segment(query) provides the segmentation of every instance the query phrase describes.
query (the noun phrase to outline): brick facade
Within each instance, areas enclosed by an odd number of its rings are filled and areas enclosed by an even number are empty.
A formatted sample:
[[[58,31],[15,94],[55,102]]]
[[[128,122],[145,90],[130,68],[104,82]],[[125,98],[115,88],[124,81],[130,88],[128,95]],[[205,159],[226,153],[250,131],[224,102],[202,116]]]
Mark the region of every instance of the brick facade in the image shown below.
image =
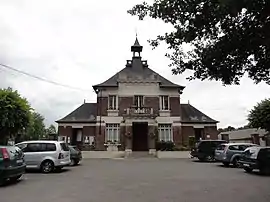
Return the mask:
[[[98,97],[97,100],[97,115],[99,116],[101,113],[101,116],[107,116],[108,102],[108,97],[102,96],[104,97]]]
[[[153,108],[153,110],[154,114],[158,114],[159,110],[159,97],[145,97],[144,99],[144,103],[145,107],[149,107]]]
[[[181,116],[180,101],[180,97],[170,97],[170,104],[171,116]]]
[[[105,150],[106,149],[104,145],[105,141],[105,133],[106,127],[104,126],[96,126],[96,131],[95,142],[96,140],[95,145],[95,149],[99,151]]]
[[[131,97],[118,97],[118,101],[119,105],[118,108],[119,106],[119,116],[124,116],[122,115],[126,113],[125,110],[133,105],[133,97],[129,96]]]

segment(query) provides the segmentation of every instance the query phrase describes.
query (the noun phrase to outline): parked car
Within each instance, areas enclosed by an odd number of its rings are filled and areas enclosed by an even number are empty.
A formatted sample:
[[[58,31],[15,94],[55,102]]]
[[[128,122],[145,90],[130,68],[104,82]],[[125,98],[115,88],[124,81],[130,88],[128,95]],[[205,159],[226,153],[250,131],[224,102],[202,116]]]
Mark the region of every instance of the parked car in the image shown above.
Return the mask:
[[[258,169],[262,174],[270,174],[270,148],[269,146],[267,147],[250,147],[246,149],[240,159],[239,163],[241,163],[245,171],[249,173],[253,171],[254,169]]]
[[[222,162],[225,166],[229,166],[231,164],[235,167],[239,167],[239,162],[241,154],[243,153],[246,148],[254,146],[259,146],[259,145],[248,143],[229,143],[225,144],[221,144],[216,148],[215,153],[215,157],[216,161]]]
[[[49,173],[55,170],[55,169],[59,170],[66,166],[67,166],[71,163],[70,158],[70,151],[68,146],[65,142],[59,141],[40,140],[38,141],[27,141],[16,144],[19,148],[21,148],[24,153],[25,157],[26,167],[28,169],[39,169],[44,173]]]
[[[223,143],[228,143],[224,140],[202,140],[197,143],[196,144],[194,149],[192,149],[190,154],[192,158],[197,158],[201,161],[213,161],[215,160],[214,155],[215,157],[215,150],[217,146]]]
[[[70,153],[71,164],[70,165],[74,166],[79,164],[79,163],[82,159],[82,154],[80,150],[79,150],[77,146],[69,145]]]
[[[25,172],[26,165],[24,161],[24,157],[23,153],[20,148],[19,148],[15,146],[0,146],[0,184],[4,183],[7,180],[15,181],[19,179]]]

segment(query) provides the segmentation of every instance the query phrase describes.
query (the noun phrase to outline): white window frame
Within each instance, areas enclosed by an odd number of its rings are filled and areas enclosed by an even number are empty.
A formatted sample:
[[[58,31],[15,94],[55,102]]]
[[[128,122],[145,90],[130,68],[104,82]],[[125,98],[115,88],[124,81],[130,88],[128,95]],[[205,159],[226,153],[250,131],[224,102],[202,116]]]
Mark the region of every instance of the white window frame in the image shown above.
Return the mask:
[[[115,142],[119,143],[120,141],[120,124],[106,124],[106,142],[111,141],[111,142]]]
[[[108,109],[111,110],[117,110],[118,108],[118,96],[116,95],[109,95],[108,98]],[[112,96],[112,106],[110,106],[110,99]]]
[[[159,124],[158,127],[159,136],[159,140],[162,141],[169,142],[169,141],[173,142],[172,124]]]
[[[134,95],[134,103],[135,107],[140,108],[142,108],[144,105],[144,96],[142,95]],[[137,106],[136,103],[136,98],[137,100]],[[140,99],[141,97],[141,101]]]
[[[170,110],[170,103],[169,99],[170,97],[167,95],[161,95],[160,98],[160,103],[159,101],[160,105],[160,110],[165,110]],[[166,109],[165,106],[165,97],[167,97],[168,99],[168,108]]]

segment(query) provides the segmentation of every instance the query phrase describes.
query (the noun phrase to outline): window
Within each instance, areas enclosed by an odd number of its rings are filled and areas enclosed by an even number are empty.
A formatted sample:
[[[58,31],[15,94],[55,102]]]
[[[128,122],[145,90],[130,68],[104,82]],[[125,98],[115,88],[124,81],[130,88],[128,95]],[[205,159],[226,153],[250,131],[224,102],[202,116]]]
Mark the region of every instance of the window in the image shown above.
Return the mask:
[[[23,151],[24,152],[40,152],[41,148],[39,143],[30,143],[26,145],[28,146],[24,148]]]
[[[116,110],[118,108],[117,97],[116,95],[109,95],[108,109],[112,110]]]
[[[107,143],[108,141],[115,142],[119,142],[119,132],[120,124],[107,124],[106,127],[106,139]]]
[[[134,105],[138,108],[142,108],[144,104],[143,102],[144,102],[143,96],[134,96]]]
[[[171,124],[160,124],[159,127],[159,140],[162,141],[168,142],[169,141],[173,141],[172,131],[171,128]]]
[[[169,110],[169,96],[160,96],[160,109],[163,110]]]
[[[69,151],[69,148],[67,144],[65,143],[60,143],[61,149],[64,151]]]

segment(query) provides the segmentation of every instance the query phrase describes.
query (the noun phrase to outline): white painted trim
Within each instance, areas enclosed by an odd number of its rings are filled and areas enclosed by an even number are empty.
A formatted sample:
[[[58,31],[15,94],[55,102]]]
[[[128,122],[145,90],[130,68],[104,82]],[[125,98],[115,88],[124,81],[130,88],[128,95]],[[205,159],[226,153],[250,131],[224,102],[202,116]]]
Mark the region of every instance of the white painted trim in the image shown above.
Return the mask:
[[[172,126],[177,126],[181,127],[183,125],[180,123],[172,123]]]
[[[159,117],[156,117],[156,121],[159,123],[165,123],[163,124],[169,123],[167,124],[171,123],[172,124],[174,122],[178,122],[182,119],[181,118],[180,116],[176,117],[167,117],[163,116],[165,117],[161,116],[157,116]]]
[[[83,126],[96,126],[96,123],[59,123],[58,126],[63,126],[65,129],[67,126],[71,126],[73,128],[83,128]]]
[[[190,126],[196,128],[213,127],[212,126],[214,127],[218,125],[214,124],[190,124],[184,123],[186,124],[180,124],[183,126]]]

